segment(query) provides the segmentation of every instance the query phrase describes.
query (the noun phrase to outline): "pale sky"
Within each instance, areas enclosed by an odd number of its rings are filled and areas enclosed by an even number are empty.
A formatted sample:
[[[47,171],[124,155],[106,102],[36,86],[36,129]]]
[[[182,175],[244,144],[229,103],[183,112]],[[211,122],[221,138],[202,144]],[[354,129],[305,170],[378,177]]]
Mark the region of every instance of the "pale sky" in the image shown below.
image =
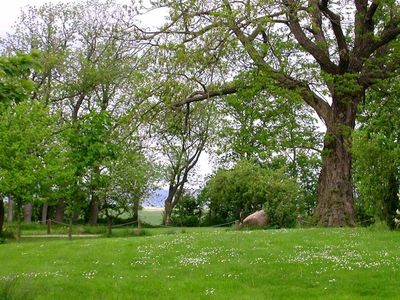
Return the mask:
[[[13,25],[14,25],[18,18],[22,9],[28,5],[33,6],[40,6],[46,3],[72,2],[80,2],[80,0],[4,0],[0,2],[0,37],[5,37],[6,33],[11,31]],[[166,11],[158,10],[160,11],[154,11],[146,17],[140,20],[146,25],[153,25],[162,22],[166,14]],[[131,3],[131,0],[116,0],[117,3],[127,4]]]
[[[61,2],[59,1],[68,2],[64,0],[14,0],[10,1],[6,0],[1,1],[0,16],[0,36],[4,38],[6,33],[11,31],[12,25],[15,23],[19,16],[22,8],[28,5],[35,6],[39,6],[45,3],[52,2]],[[67,1],[72,3],[73,1]]]

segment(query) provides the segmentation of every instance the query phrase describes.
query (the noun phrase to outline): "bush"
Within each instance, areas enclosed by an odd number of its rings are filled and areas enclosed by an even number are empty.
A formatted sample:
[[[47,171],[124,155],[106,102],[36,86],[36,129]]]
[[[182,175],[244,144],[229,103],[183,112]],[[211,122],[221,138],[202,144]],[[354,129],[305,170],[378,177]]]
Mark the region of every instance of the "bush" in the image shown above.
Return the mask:
[[[283,169],[275,170],[263,168],[247,161],[241,161],[233,169],[229,170],[221,169],[211,178],[198,198],[210,208],[207,216],[204,221],[212,224],[221,223],[242,219],[253,212],[264,208],[268,214],[270,225],[276,227],[291,227],[295,226],[299,207],[301,206],[302,198],[302,194],[296,181],[289,178]]]
[[[173,211],[171,219],[173,224],[178,226],[193,227],[199,226],[202,212],[201,211],[200,205],[195,197],[186,193],[185,193],[180,200]]]
[[[7,230],[3,230],[3,231],[0,235],[0,244],[6,243],[7,239],[12,239],[16,238],[14,236],[14,232],[8,229]]]

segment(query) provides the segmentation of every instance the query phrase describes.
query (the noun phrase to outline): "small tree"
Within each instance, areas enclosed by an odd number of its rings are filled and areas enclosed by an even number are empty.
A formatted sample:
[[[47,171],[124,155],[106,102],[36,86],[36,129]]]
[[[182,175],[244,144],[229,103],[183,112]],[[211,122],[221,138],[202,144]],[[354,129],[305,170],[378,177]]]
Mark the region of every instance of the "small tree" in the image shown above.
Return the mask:
[[[39,102],[25,101],[7,109],[2,114],[0,122],[0,193],[12,197],[15,204],[16,212],[16,218],[18,223],[17,236],[18,240],[20,237],[20,226],[22,215],[22,208],[25,203],[29,203],[40,198],[40,190],[43,180],[47,180],[47,169],[44,163],[49,147],[52,142],[52,127],[54,120],[49,114],[48,110]]]

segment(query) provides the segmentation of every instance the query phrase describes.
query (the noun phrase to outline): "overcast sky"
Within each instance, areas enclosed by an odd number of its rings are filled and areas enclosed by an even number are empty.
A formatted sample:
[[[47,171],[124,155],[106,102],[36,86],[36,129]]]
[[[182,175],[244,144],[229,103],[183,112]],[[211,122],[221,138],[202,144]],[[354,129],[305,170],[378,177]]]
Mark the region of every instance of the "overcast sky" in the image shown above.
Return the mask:
[[[79,2],[79,0],[8,0],[4,1],[1,1],[0,16],[0,37],[5,37],[6,33],[11,31],[12,27],[16,22],[20,14],[21,10],[28,5],[33,6],[40,6],[46,3],[53,2],[51,3],[66,2]],[[156,24],[160,23],[166,14],[166,11],[153,11],[149,16],[140,20],[145,23],[144,24],[148,25],[156,23]],[[129,4],[132,0],[116,0],[116,2]]]
[[[10,32],[12,26],[16,21],[19,15],[22,8],[28,5],[35,6],[39,6],[45,3],[50,2],[59,2],[64,0],[13,0],[11,1],[2,1],[1,5],[0,14],[0,37],[4,37],[6,32]],[[70,1],[63,1],[66,2],[72,2]]]

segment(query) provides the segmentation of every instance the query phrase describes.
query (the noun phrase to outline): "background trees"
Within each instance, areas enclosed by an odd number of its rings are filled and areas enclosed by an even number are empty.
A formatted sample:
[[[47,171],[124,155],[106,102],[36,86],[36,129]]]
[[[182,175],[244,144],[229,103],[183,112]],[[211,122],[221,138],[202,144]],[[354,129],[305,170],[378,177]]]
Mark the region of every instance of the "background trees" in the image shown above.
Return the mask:
[[[165,202],[165,223],[170,225],[172,213],[189,187],[198,186],[195,174],[201,154],[206,151],[214,155],[219,169],[207,184],[203,196],[214,190],[213,201],[206,197],[211,211],[218,211],[221,219],[237,218],[263,207],[269,210],[276,226],[293,226],[294,215],[313,216],[323,226],[355,225],[353,195],[355,190],[357,213],[386,219],[390,226],[398,203],[399,176],[398,167],[397,84],[399,19],[397,2],[389,1],[221,1],[153,1],[150,9],[162,8],[169,13],[166,23],[154,31],[138,24],[145,7],[123,6],[113,1],[89,0],[83,3],[67,4],[50,4],[26,9],[19,20],[19,26],[1,42],[4,53],[11,54],[39,49],[41,55],[32,60],[32,56],[15,55],[3,61],[0,88],[1,109],[6,116],[2,121],[4,149],[29,147],[24,153],[38,159],[28,169],[39,170],[38,164],[47,172],[36,174],[25,198],[35,200],[34,209],[42,211],[42,219],[55,215],[62,222],[65,208],[71,221],[79,218],[94,225],[103,212],[110,223],[117,214],[129,211],[136,220],[141,201],[155,185],[169,185]],[[179,207],[179,213],[195,214],[191,201],[184,197],[186,202]],[[20,146],[18,135],[29,130],[40,130],[24,141]],[[254,172],[260,187],[246,185]],[[317,115],[327,129],[324,138],[316,119]],[[15,169],[4,159],[0,172]],[[17,127],[14,118],[19,114],[27,116]],[[161,175],[156,173],[155,163],[161,165]],[[266,188],[276,191],[276,197],[269,194]],[[230,181],[238,190],[229,190]],[[4,188],[3,196],[12,193]],[[215,196],[223,190],[226,196]],[[16,160],[29,161],[21,156]],[[31,108],[19,104],[30,103]],[[38,125],[29,127],[29,121]],[[353,153],[356,159],[353,170]]]
[[[136,117],[131,113],[140,100],[134,97],[140,61],[136,55],[140,48],[129,29],[133,12],[112,1],[86,1],[85,3],[67,4],[46,4],[40,7],[29,7],[21,16],[18,28],[1,42],[7,52],[38,50],[42,53],[39,64],[43,67],[31,76],[36,90],[28,96],[33,100],[41,100],[53,111],[57,111],[60,134],[58,143],[62,143],[65,166],[69,166],[68,176],[56,176],[62,182],[56,183],[58,199],[54,199],[49,204],[53,205],[57,203],[57,214],[62,222],[65,207],[69,208],[70,216],[79,214],[83,208],[87,219],[91,224],[96,224],[100,209],[99,190],[103,189],[104,171],[111,165],[110,161],[119,159],[118,155],[127,154],[116,150],[126,148],[125,143],[139,137],[138,121],[133,119],[128,126],[125,120],[127,115]],[[115,133],[124,132],[123,126],[136,129],[130,132],[130,137],[115,138]],[[135,195],[138,202],[145,193],[141,191]]]
[[[0,107],[0,194],[14,201],[18,226],[21,222],[23,205],[39,199],[50,175],[49,173],[51,163],[48,162],[47,157],[52,150],[54,125],[54,119],[43,103],[30,101],[30,95],[34,90],[34,84],[28,77],[34,70],[38,70],[38,53],[33,53],[29,55],[16,55],[8,58],[2,57],[0,63],[1,68],[0,75],[1,98]],[[0,204],[2,213],[0,218],[1,228],[4,220],[4,205],[3,198]],[[19,225],[16,238],[20,237]]]

